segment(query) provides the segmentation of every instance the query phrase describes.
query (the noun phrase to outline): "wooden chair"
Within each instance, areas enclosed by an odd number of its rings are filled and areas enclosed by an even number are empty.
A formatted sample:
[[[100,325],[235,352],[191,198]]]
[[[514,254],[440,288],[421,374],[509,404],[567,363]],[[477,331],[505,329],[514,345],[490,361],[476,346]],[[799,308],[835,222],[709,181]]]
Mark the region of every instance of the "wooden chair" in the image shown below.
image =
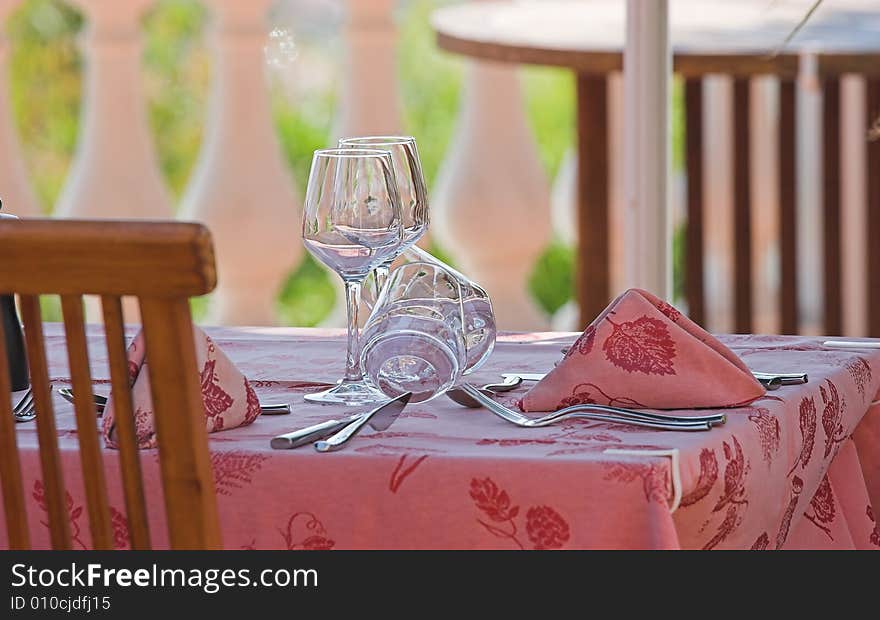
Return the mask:
[[[212,241],[207,228],[193,223],[126,221],[20,220],[0,222],[0,292],[19,295],[36,412],[36,426],[51,540],[54,549],[71,549],[71,536],[46,357],[39,300],[40,294],[58,294],[61,300],[75,408],[80,455],[92,541],[95,549],[113,549],[113,537],[100,441],[93,401],[83,308],[83,294],[101,296],[113,396],[116,406],[120,464],[132,549],[149,549],[151,545],[135,430],[124,336],[121,295],[138,298],[149,359],[161,473],[171,548],[194,549],[219,548],[221,544],[215,495],[192,332],[188,298],[210,292],[217,284]],[[9,545],[13,550],[30,548],[20,463],[9,397],[0,397],[0,471]],[[0,354],[0,396],[10,392],[7,358]],[[5,351],[5,338],[0,327],[0,351]]]

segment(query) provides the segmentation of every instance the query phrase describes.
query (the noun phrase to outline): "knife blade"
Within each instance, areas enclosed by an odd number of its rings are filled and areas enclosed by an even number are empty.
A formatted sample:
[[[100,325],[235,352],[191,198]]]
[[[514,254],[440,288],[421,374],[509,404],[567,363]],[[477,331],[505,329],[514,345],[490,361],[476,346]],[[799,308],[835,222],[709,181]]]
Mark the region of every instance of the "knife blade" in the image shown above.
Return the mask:
[[[314,445],[316,450],[320,452],[332,452],[340,449],[368,423],[373,428],[378,431],[386,430],[397,418],[404,409],[412,396],[412,392],[405,392],[399,396],[386,402],[367,413],[361,414],[360,418],[352,422],[330,437],[322,441],[317,441]]]

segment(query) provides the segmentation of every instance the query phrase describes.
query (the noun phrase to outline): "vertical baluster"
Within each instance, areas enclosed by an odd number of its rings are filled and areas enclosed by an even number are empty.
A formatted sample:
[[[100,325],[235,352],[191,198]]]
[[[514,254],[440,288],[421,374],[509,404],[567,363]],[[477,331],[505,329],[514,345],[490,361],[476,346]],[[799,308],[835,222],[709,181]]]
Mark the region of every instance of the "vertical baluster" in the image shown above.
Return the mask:
[[[281,283],[302,255],[302,246],[295,239],[300,225],[299,204],[274,131],[265,76],[263,49],[266,37],[266,15],[272,0],[205,0],[213,12],[211,35],[213,39],[214,79],[203,147],[191,182],[182,201],[181,218],[202,221],[210,227],[217,250],[218,287],[214,294],[210,320],[223,324],[267,325],[275,322],[275,298]]]
[[[685,293],[689,317],[701,326],[705,321],[705,305],[703,279],[704,262],[703,241],[703,85],[701,77],[685,79],[686,168],[687,172],[687,216],[685,278]]]
[[[797,212],[796,207],[797,189],[796,166],[796,126],[796,81],[789,79],[783,79],[780,84],[779,115],[779,142],[778,173],[780,211],[780,297],[781,333],[794,334],[798,332],[797,254]]]
[[[580,325],[587,325],[601,312],[610,300],[609,197],[609,168],[607,90],[607,78],[603,75],[577,75],[578,182],[577,195],[578,248],[576,269],[578,303],[580,311]]]
[[[97,429],[95,404],[91,394],[92,384],[90,373],[82,296],[64,294],[61,298],[71,379],[74,392],[77,434],[93,548],[97,550],[113,550],[113,529],[110,521],[109,506],[100,442]]]
[[[545,327],[547,320],[538,310],[527,291],[527,279],[537,258],[550,238],[549,187],[536,152],[534,140],[528,125],[521,97],[520,83],[515,68],[495,63],[470,62],[466,72],[458,124],[449,151],[439,173],[431,203],[434,233],[442,245],[450,250],[461,269],[486,288],[492,297],[500,329],[532,329]]]
[[[10,14],[23,0],[0,0],[0,184],[5,210],[20,216],[35,216],[40,214],[39,205],[29,183],[14,123],[9,97],[8,63],[9,57],[9,44],[3,27]]]
[[[734,162],[734,238],[735,242],[734,271],[734,283],[735,329],[737,333],[750,333],[752,324],[752,255],[751,226],[751,188],[749,163],[750,141],[749,117],[750,113],[750,80],[746,78],[734,78],[734,123],[733,140]]]
[[[78,145],[68,178],[59,198],[56,213],[62,217],[167,218],[171,216],[171,201],[159,168],[147,120],[141,74],[141,50],[139,30],[143,13],[155,0],[127,0],[123,2],[104,0],[71,0],[72,4],[83,10],[88,21],[83,39],[85,62],[85,79]]]
[[[69,516],[65,500],[65,492],[57,432],[48,373],[48,366],[44,343],[43,328],[38,297],[31,295],[25,295],[20,298],[21,309],[33,395],[37,413],[36,421],[42,477],[44,501],[49,520],[50,539],[53,549],[70,549],[72,543]]]
[[[396,0],[346,0],[348,10],[344,30],[345,59],[339,115],[335,132],[337,136],[354,135],[385,135],[400,133],[401,117],[397,78],[396,47],[396,30],[392,13]]]
[[[866,187],[867,199],[868,243],[867,243],[868,274],[869,336],[880,337],[880,241],[880,181],[880,135],[876,135],[874,139],[867,143]],[[866,108],[868,116],[868,126],[880,127],[875,124],[880,116],[880,78],[875,76],[867,80],[866,89]]]
[[[829,335],[838,335],[842,333],[841,242],[840,234],[841,224],[840,201],[841,197],[840,178],[840,80],[836,77],[829,77],[824,81],[823,96],[822,130],[823,140],[823,215],[824,265],[824,332]]]
[[[28,549],[30,545],[25,499],[21,474],[21,463],[16,441],[16,435],[10,399],[4,395],[11,394],[10,368],[6,354],[6,341],[4,327],[0,321],[0,394],[5,397],[0,398],[0,478],[9,549]]]

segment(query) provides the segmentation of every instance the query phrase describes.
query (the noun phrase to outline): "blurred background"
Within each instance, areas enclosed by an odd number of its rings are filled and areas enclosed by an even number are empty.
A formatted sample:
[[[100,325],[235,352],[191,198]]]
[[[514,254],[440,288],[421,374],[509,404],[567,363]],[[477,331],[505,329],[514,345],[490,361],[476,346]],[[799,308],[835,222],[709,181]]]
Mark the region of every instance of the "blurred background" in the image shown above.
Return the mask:
[[[26,0],[12,13],[6,25],[9,49],[9,83],[14,119],[28,175],[42,212],[51,215],[69,172],[80,129],[80,107],[83,91],[83,56],[78,40],[86,22],[78,9],[57,0]],[[343,26],[345,6],[338,0],[279,0],[270,11],[269,27],[286,39],[269,41],[282,48],[265,65],[274,125],[297,188],[305,188],[312,151],[330,144],[339,105],[343,67]],[[162,174],[177,206],[192,173],[201,146],[213,66],[205,34],[209,11],[196,0],[158,0],[148,10],[142,22],[143,50],[142,75],[150,127]],[[437,50],[428,21],[430,10],[447,3],[442,0],[399,0],[392,15],[398,30],[397,68],[403,131],[417,138],[427,183],[431,189],[450,140],[459,104],[464,60]],[[546,68],[522,68],[521,73],[527,115],[546,176],[553,180],[573,139],[573,78],[568,71]],[[324,322],[336,302],[337,290],[331,283],[333,278],[306,254],[285,280],[276,300],[280,324],[310,326]],[[555,239],[540,254],[528,283],[528,292],[547,318],[557,312],[572,296],[572,249]],[[197,321],[205,316],[207,301],[194,304]],[[456,259],[434,243],[433,250],[454,264]],[[296,230],[290,230],[290,243],[299,243]],[[7,203],[4,208],[14,213],[17,205]]]

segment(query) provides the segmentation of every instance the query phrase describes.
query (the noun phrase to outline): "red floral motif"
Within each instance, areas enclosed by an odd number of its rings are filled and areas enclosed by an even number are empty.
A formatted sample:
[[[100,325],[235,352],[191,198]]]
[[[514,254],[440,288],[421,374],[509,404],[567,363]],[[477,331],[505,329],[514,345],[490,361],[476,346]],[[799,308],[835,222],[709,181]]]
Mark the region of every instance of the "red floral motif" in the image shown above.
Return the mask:
[[[557,407],[559,409],[575,405],[592,404],[606,404],[612,406],[633,407],[646,408],[643,404],[633,399],[626,397],[615,397],[608,394],[598,386],[596,384],[587,382],[576,385],[569,396],[561,400]]]
[[[658,310],[673,322],[676,323],[681,319],[682,313],[672,305],[666,302],[661,300],[657,306]]]
[[[727,460],[724,475],[724,489],[722,494],[712,511],[717,512],[729,505],[747,505],[748,501],[746,498],[745,479],[751,467],[745,460],[741,445],[735,436],[732,437],[733,448],[726,442],[722,443],[724,455]]]
[[[693,491],[683,496],[680,502],[681,507],[689,506],[697,502],[706,497],[718,479],[718,463],[714,450],[708,449],[702,449],[700,455],[700,472],[698,480]]]
[[[412,474],[419,465],[427,459],[429,455],[424,454],[415,459],[411,464],[406,465],[409,454],[403,454],[399,460],[391,475],[389,483],[389,489],[392,493],[396,493],[405,479]]]
[[[88,549],[80,537],[81,531],[78,520],[82,514],[83,508],[75,504],[72,496],[69,492],[65,491],[65,504],[68,514],[68,518],[70,525],[71,541],[83,549]],[[47,520],[40,523],[46,527],[50,527],[48,520],[48,511],[49,513],[48,501],[45,495],[45,489],[42,480],[38,479],[34,483],[32,494],[38,505],[47,515]]]
[[[811,501],[808,509],[804,516],[821,530],[832,540],[830,525],[836,517],[835,500],[827,473],[823,478],[814,496]]]
[[[792,480],[792,488],[789,503],[783,516],[779,531],[776,537],[776,550],[780,549],[784,544],[787,538],[798,501],[799,496],[803,489],[803,482],[799,477],[795,475]]]
[[[519,506],[511,507],[509,498],[506,492],[499,489],[491,479],[487,477],[482,480],[474,479],[471,482],[470,496],[481,511],[485,513],[493,521],[500,522],[509,521],[516,517],[519,511]]]
[[[876,546],[880,547],[880,524],[874,526],[874,528],[870,536],[870,542]],[[869,520],[873,523],[875,523],[875,520],[872,507],[869,503],[866,508],[866,514]]]
[[[288,521],[286,530],[278,529],[285,541],[288,550],[330,550],[335,546],[335,541],[327,537],[327,533],[323,525],[314,514],[307,512],[297,512],[292,515]]]
[[[671,482],[669,478],[669,468],[653,464],[630,463],[607,463],[603,465],[606,472],[602,479],[628,483],[640,478],[642,482],[646,500],[650,502],[666,503],[671,494]]]
[[[618,325],[606,317],[613,327],[612,334],[608,336],[603,345],[606,357],[612,364],[628,372],[639,372],[651,375],[675,375],[673,360],[676,354],[674,342],[671,338],[665,324],[658,319],[646,316],[642,316],[634,321],[626,322]]]
[[[840,443],[846,439],[846,431],[843,425],[843,416],[846,406],[846,402],[840,397],[837,389],[832,381],[825,379],[829,389],[826,391],[824,386],[820,386],[820,393],[824,406],[822,417],[822,425],[825,432],[825,444],[824,457],[827,458],[830,454],[835,445]]]
[[[756,427],[758,431],[762,449],[763,458],[768,466],[771,464],[773,456],[779,449],[780,441],[780,428],[779,421],[765,408],[753,408],[748,418]]]
[[[526,513],[526,530],[529,538],[537,550],[561,548],[570,539],[569,527],[566,521],[551,507],[545,505],[532,507]]]
[[[870,365],[865,359],[858,357],[845,365],[858,391],[864,399],[866,395],[866,389],[872,380],[872,373]]]
[[[114,544],[114,548],[118,550],[130,549],[128,522],[124,514],[115,508],[110,506],[111,524],[113,528]]]
[[[814,444],[817,421],[817,414],[815,402],[813,397],[804,397],[799,406],[799,419],[800,429],[802,436],[802,449],[788,475],[792,474],[799,464],[805,468],[811,457]]]
[[[515,518],[519,513],[519,506],[510,507],[511,502],[506,492],[498,488],[494,481],[487,477],[481,480],[474,478],[471,482],[470,495],[477,507],[489,517],[492,523],[477,519],[479,524],[494,536],[512,541],[521,550],[525,548],[519,538]],[[549,506],[542,505],[530,507],[526,514],[526,532],[535,549],[559,549],[570,539],[570,530],[567,522],[558,512]]]
[[[261,413],[261,406],[257,394],[250,384],[246,377],[244,379],[244,384],[246,396],[246,403],[247,405],[244,419],[242,425],[247,425],[252,423]]]
[[[211,432],[215,431],[222,430],[224,425],[221,415],[232,406],[233,400],[230,395],[221,388],[217,383],[217,379],[215,371],[216,360],[207,360],[203,369],[200,374],[201,388],[206,414],[213,424]]]
[[[226,452],[215,452],[210,455],[213,469],[215,487],[218,494],[230,497],[232,489],[241,489],[244,485],[252,483],[252,475],[261,468],[263,462],[270,458],[261,454],[241,451],[230,451]]]
[[[715,535],[701,548],[704,550],[711,550],[726,540],[729,536],[740,524],[742,520],[738,513],[737,506],[731,504],[728,509],[724,519]]]
[[[596,333],[596,328],[592,323],[568,349],[564,357],[567,358],[571,356],[576,352],[582,355],[587,355],[592,351]]]
[[[135,432],[138,445],[140,449],[148,449],[157,447],[156,434],[153,422],[153,415],[152,411],[145,410],[137,406],[134,416],[135,420]]]
[[[136,362],[132,360],[128,360],[128,372],[130,383],[133,386],[136,380],[140,370],[140,366]]]
[[[769,539],[768,535],[765,531],[756,540],[751,547],[750,550],[756,551],[757,550],[766,550],[769,545]]]

